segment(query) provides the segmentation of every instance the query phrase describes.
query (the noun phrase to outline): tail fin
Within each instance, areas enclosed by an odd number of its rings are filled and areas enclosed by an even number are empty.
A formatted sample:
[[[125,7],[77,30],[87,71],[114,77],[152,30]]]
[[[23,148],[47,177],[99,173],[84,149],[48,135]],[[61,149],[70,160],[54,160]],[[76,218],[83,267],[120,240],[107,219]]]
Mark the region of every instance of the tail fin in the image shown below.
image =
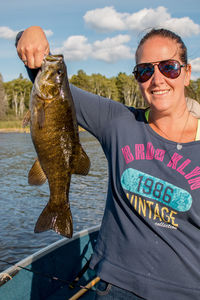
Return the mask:
[[[73,228],[72,217],[70,209],[69,204],[65,203],[59,206],[53,205],[49,203],[47,205],[42,212],[37,221],[35,227],[34,232],[37,233],[49,230],[51,229],[62,235],[66,237],[71,238],[73,234]]]

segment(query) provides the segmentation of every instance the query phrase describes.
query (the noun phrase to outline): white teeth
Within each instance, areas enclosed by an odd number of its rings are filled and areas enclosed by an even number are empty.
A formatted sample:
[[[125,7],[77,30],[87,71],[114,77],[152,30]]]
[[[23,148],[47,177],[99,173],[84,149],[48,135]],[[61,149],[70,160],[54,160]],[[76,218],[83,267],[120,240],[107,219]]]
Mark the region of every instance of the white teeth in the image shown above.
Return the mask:
[[[164,94],[170,91],[168,90],[165,90],[161,91],[152,91],[153,94],[159,95]]]

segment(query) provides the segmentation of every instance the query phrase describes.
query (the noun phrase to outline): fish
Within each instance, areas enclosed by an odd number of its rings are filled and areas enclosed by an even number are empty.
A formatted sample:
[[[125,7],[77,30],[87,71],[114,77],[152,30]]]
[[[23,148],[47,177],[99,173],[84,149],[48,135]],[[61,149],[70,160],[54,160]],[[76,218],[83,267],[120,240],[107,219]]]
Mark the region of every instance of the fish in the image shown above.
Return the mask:
[[[67,74],[67,69],[64,61],[64,57],[61,53],[57,55],[46,55],[34,82],[30,98],[30,129],[31,137],[37,156],[35,161],[28,174],[28,183],[31,185],[42,185],[47,179],[49,187],[50,195],[49,200],[39,217],[35,225],[34,232],[37,233],[49,230],[53,230],[58,233],[70,239],[73,234],[73,223],[69,200],[69,193],[71,178],[72,174],[87,175],[90,168],[90,160],[83,148],[80,142],[78,127],[73,99],[70,89]]]

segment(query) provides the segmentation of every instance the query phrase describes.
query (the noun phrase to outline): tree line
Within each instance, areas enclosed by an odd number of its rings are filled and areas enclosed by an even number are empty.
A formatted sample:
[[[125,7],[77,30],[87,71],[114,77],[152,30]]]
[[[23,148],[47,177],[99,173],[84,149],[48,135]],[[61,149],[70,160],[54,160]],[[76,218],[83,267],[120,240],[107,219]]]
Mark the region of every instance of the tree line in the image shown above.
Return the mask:
[[[13,80],[8,82],[3,82],[2,77],[1,75],[0,80],[0,108],[1,106],[0,115],[0,120],[14,116],[17,118],[22,119],[24,115],[25,111],[27,111],[29,107],[29,103],[30,95],[32,87],[32,84],[30,80],[26,79],[20,74],[19,78]]]
[[[70,78],[70,82],[76,86],[90,92],[122,103],[129,106],[140,107],[145,107],[145,103],[143,98],[141,94],[137,83],[133,75],[128,75],[125,73],[120,73],[115,77],[108,78],[100,74],[87,75],[83,70],[79,70],[76,75],[74,75]],[[8,82],[4,82],[0,73],[0,120],[14,116],[19,119],[23,118],[24,113],[28,110],[29,106],[30,95],[32,87],[31,81],[25,78],[20,74],[19,78],[13,80]],[[189,87],[186,88],[186,95],[200,102],[200,78],[196,80],[191,80]]]

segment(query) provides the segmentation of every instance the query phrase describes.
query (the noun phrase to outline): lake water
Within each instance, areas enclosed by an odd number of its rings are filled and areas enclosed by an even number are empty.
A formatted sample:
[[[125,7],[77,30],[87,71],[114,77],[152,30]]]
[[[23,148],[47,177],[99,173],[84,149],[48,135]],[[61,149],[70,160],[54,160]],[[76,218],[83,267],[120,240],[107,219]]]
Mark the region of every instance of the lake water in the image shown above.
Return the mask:
[[[28,172],[34,161],[36,154],[29,134],[25,133],[0,133],[0,259],[11,263],[15,263],[38,250],[64,237],[57,234],[53,231],[49,231],[37,234],[34,233],[34,227],[38,217],[48,201],[49,197],[49,190],[48,183],[38,187],[28,185],[27,178]],[[86,132],[80,132],[81,143],[91,160],[91,168],[89,174],[86,176],[73,175],[72,177],[69,196],[73,218],[74,232],[99,224],[102,218],[105,204],[107,185],[107,163],[100,145],[96,139]],[[0,272],[11,265],[0,262]]]

